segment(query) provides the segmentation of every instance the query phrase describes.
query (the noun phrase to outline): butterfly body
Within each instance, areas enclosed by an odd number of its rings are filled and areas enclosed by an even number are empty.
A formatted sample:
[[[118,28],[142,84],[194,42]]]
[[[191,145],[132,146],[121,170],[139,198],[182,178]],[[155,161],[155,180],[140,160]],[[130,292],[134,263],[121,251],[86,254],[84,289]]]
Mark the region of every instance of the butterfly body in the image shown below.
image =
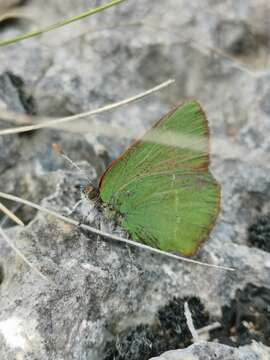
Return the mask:
[[[102,176],[99,183],[99,198],[101,203],[105,205],[107,215],[111,218],[115,217],[123,229],[127,231],[132,239],[162,250],[190,255],[194,254],[201,243],[208,235],[214,224],[219,211],[220,195],[220,187],[209,170],[209,132],[207,120],[199,104],[195,101],[190,101],[176,108],[163,118],[138,141],[134,143],[116,160],[109,167]]]

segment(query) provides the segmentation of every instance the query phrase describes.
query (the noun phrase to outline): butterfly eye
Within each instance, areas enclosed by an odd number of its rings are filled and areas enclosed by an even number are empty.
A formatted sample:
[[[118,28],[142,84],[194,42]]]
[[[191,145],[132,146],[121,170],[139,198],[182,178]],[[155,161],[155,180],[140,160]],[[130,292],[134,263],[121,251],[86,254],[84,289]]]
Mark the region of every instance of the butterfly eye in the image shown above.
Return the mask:
[[[93,200],[97,199],[99,195],[99,190],[94,187],[91,185],[85,185],[87,186],[82,186],[81,190],[82,192],[88,199]]]

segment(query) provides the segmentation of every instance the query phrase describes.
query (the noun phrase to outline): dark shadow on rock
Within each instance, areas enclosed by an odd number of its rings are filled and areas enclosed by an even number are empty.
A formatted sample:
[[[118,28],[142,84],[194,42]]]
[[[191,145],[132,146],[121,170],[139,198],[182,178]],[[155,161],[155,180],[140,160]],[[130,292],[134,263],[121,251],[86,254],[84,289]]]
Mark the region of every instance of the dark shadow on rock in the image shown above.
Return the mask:
[[[155,321],[152,325],[146,324],[141,324],[135,327],[130,327],[116,336],[115,340],[107,344],[105,350],[105,355],[104,360],[147,360],[152,356],[157,356],[168,350],[186,347],[192,343],[192,337],[187,325],[184,309],[184,303],[188,302],[189,307],[193,320],[195,328],[200,328],[204,326],[208,323],[209,317],[199,299],[195,297],[181,299],[175,297],[166,305],[159,309]]]
[[[268,346],[270,345],[270,310],[269,306],[270,302],[270,289],[263,287],[258,287],[252,284],[248,284],[243,290],[238,290],[230,305],[223,307],[222,311],[223,315],[221,321],[222,327],[211,332],[211,340],[217,340],[222,343],[232,346],[239,346],[249,344],[254,340],[263,343]]]

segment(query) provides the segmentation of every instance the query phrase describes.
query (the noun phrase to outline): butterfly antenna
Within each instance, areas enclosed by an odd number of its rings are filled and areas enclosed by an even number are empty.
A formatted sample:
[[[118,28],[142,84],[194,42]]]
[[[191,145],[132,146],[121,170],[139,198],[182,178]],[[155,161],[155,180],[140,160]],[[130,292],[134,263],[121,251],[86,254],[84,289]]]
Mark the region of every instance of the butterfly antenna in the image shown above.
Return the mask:
[[[78,170],[87,180],[89,184],[90,185],[94,187],[92,181],[87,175],[85,171],[68,157],[65,153],[62,148],[59,144],[54,143],[53,145],[52,143],[52,147],[55,152],[56,153],[64,159],[72,166]]]

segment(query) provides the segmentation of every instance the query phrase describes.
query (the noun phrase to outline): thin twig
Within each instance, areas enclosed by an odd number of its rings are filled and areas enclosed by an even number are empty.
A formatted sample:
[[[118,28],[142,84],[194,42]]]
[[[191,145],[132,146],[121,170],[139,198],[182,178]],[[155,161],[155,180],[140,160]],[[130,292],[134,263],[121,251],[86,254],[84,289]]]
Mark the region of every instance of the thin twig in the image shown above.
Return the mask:
[[[25,226],[24,225],[24,223],[13,213],[0,202],[0,211],[4,212],[10,219],[19,225]]]
[[[195,264],[218,269],[231,271],[235,271],[235,269],[230,267],[223,266],[212,264],[210,264],[195,260],[163,251],[128,239],[123,238],[119,236],[106,233],[93,227],[89,226],[85,224],[82,224],[78,221],[71,219],[60,214],[56,212],[21,198],[17,197],[13,195],[0,192],[0,197],[21,203],[22,203],[38,210],[45,212],[73,225],[78,226],[93,233],[97,234],[110,239],[125,243],[144,249],[151,251],[151,252],[163,255],[182,261]]]
[[[193,340],[194,343],[198,342],[199,339],[198,334],[196,330],[193,322],[192,315],[189,308],[187,300],[184,304],[184,315],[185,315],[188,328],[189,329],[192,336]]]
[[[200,337],[206,333],[208,333],[213,330],[217,329],[221,327],[221,324],[218,322],[214,322],[214,323],[207,325],[201,328],[196,330],[199,337]]]
[[[48,278],[44,275],[32,264],[29,261],[24,255],[12,242],[0,226],[0,235],[5,241],[15,252],[30,268],[36,272],[39,276],[48,281]]]
[[[20,35],[6,40],[0,41],[0,47],[3,46],[13,44],[19,41],[21,41],[41,34],[47,32],[51,31],[74,22],[103,11],[109,8],[119,4],[125,1],[126,0],[113,0],[111,2],[96,8],[92,9],[80,14],[56,23],[41,29]]]
[[[51,145],[55,153],[63,158],[69,165],[73,167],[80,173],[85,177],[89,185],[92,184],[92,180],[90,179],[85,171],[73,161],[71,159],[69,156],[67,156],[61,147],[60,144],[55,143]]]
[[[19,125],[26,125],[33,124],[33,117],[25,114],[22,114],[4,109],[0,108],[0,115],[1,119],[0,120],[3,121],[7,122],[16,123]]]
[[[18,209],[22,207],[24,205],[16,203],[12,208],[10,211],[13,213],[11,214],[15,214],[18,210]],[[0,227],[4,228],[9,218],[6,214],[1,220],[0,225]]]
[[[58,126],[60,124],[71,121],[94,115],[115,109],[116,108],[127,104],[143,98],[168,86],[172,84],[175,80],[171,79],[166,81],[161,84],[141,93],[118,102],[113,103],[94,110],[89,111],[70,116],[53,120],[48,121],[38,124],[6,129],[0,131],[0,135],[4,135],[11,134],[26,132],[43,128]]]

